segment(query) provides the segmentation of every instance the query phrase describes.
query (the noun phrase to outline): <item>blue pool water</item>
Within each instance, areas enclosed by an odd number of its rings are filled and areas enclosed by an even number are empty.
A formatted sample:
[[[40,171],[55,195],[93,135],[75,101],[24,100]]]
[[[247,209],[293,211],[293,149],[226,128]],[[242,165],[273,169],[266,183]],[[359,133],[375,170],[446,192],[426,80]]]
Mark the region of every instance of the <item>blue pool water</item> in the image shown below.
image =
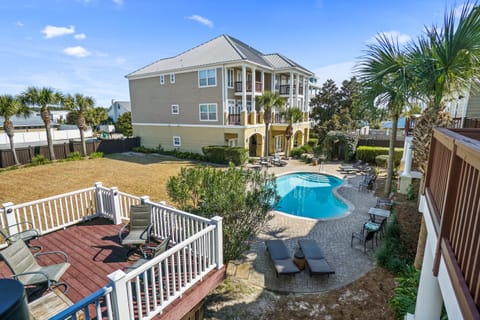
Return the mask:
[[[277,177],[276,181],[277,185],[277,191],[281,199],[273,209],[286,213],[302,217],[321,219],[337,217],[343,214],[349,209],[345,203],[334,196],[332,190],[342,184],[342,180],[333,176],[325,175],[314,173],[296,173],[288,174]]]

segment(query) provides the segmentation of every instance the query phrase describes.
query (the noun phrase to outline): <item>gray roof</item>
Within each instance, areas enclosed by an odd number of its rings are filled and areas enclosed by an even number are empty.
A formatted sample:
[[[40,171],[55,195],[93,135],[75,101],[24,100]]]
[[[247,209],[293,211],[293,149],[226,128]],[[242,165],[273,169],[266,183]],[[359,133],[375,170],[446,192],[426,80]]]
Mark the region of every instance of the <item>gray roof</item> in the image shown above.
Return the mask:
[[[128,111],[131,111],[131,105],[130,101],[121,101],[113,100],[112,103],[113,104],[109,107],[107,111],[111,110],[114,105],[117,104],[121,106],[123,108]]]
[[[271,53],[273,54],[268,54],[263,56],[265,60],[266,60],[272,65],[274,69],[278,70],[287,69],[297,68],[306,73],[313,74],[312,72],[298,64],[292,60],[280,54],[276,53]]]
[[[276,54],[266,56],[261,52],[238,40],[228,35],[222,35],[173,57],[162,59],[137,70],[127,75],[126,78],[131,78],[147,76],[176,71],[232,62],[247,61],[272,70],[276,69],[276,63],[283,68],[297,68],[309,74],[313,74],[312,72],[300,66],[291,60],[283,56]]]
[[[45,126],[43,121],[39,115],[37,116],[35,112],[32,112],[29,117],[18,116],[14,116],[10,117],[11,122],[13,123],[14,127],[41,127]],[[4,119],[3,117],[0,117],[0,126],[3,127]]]

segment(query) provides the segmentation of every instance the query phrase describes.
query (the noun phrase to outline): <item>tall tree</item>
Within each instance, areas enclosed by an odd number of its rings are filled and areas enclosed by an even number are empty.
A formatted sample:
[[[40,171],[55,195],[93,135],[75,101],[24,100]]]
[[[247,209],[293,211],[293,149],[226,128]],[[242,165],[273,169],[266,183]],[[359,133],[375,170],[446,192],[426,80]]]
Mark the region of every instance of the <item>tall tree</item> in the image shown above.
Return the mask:
[[[49,110],[49,105],[53,105],[61,103],[63,100],[63,95],[59,92],[51,88],[46,87],[40,88],[34,87],[30,87],[20,95],[20,100],[25,104],[40,107],[40,112],[42,120],[45,126],[48,147],[51,161],[56,159],[54,151],[51,130],[51,120]]]
[[[4,118],[3,127],[9,139],[10,147],[13,154],[15,165],[19,165],[21,164],[18,159],[14,143],[14,126],[10,118],[15,115],[18,116],[29,116],[30,110],[15,97],[11,95],[6,94],[0,96],[0,116]]]
[[[118,117],[117,122],[115,126],[116,128],[116,132],[120,132],[124,135],[128,137],[132,136],[133,134],[132,121],[131,112],[126,112],[124,113]]]
[[[268,156],[269,152],[269,133],[270,125],[272,118],[272,112],[276,110],[277,111],[282,111],[285,104],[285,99],[278,94],[279,93],[269,91],[265,91],[261,96],[256,96],[256,103],[259,107],[264,112],[265,134],[265,156]]]
[[[319,125],[328,120],[332,118],[332,116],[340,111],[341,107],[341,94],[338,88],[335,83],[332,79],[328,79],[322,86],[319,93],[311,100],[310,104],[312,108],[311,111],[311,118]]]
[[[290,144],[290,140],[293,135],[293,123],[295,123],[299,122],[303,120],[303,112],[297,107],[292,107],[294,108],[289,108],[282,113],[285,117],[288,123],[288,125],[285,131],[286,142],[285,155],[287,158],[289,154]]]
[[[387,178],[384,191],[386,196],[391,192],[394,164],[394,149],[399,117],[408,101],[408,95],[412,93],[413,81],[409,75],[405,55],[399,47],[398,40],[382,34],[376,37],[376,43],[367,45],[367,50],[365,54],[361,59],[357,67],[360,81],[363,86],[363,93],[372,101],[377,105],[385,105],[389,111],[392,121],[392,133],[390,137],[388,167]]]
[[[87,128],[85,117],[85,115],[88,111],[92,109],[95,103],[93,97],[85,96],[78,93],[72,96],[68,95],[65,99],[65,106],[69,109],[76,112],[77,116],[77,122],[76,124],[80,132],[81,143],[82,147],[82,156],[85,157],[87,156],[86,144],[85,141],[84,132]]]
[[[85,117],[87,124],[92,126],[96,132],[98,129],[99,125],[106,121],[108,117],[107,109],[106,109],[102,107],[97,107],[90,109],[85,113]]]

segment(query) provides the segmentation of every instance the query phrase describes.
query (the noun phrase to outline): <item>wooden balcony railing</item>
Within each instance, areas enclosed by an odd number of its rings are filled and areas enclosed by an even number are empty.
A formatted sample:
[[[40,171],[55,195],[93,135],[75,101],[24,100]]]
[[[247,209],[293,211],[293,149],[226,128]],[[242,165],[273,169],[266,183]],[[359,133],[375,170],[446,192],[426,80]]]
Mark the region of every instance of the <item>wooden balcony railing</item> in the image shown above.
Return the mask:
[[[425,195],[438,237],[438,242],[434,270],[436,276],[438,273],[441,256],[444,260],[458,301],[465,319],[479,319],[480,293],[480,154],[480,129],[453,129],[435,128],[433,135],[425,184]]]
[[[480,128],[480,118],[465,118],[463,128]]]
[[[235,82],[235,92],[242,92],[242,87],[243,89],[242,82],[243,81],[239,81]],[[255,82],[255,92],[261,92],[262,90],[262,82]],[[247,81],[246,84],[246,89],[247,93],[251,92],[252,90],[252,83],[251,81]]]
[[[290,84],[286,84],[288,85],[280,85],[279,87],[279,91],[280,95],[289,95],[290,91]],[[299,89],[299,95],[303,95],[303,86],[300,86]],[[296,84],[295,86],[294,84],[293,89],[293,93],[295,93]]]
[[[240,125],[240,114],[229,114],[228,117],[228,124],[231,125]]]

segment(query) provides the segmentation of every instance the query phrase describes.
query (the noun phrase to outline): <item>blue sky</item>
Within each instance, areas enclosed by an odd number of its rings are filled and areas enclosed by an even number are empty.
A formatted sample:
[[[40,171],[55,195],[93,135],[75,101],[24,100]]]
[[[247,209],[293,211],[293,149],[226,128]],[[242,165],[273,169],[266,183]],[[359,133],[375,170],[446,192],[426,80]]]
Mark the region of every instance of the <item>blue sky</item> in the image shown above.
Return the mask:
[[[462,2],[442,0],[349,0],[301,0],[293,1],[271,0],[215,1],[189,0],[1,0],[0,5],[0,35],[2,42],[0,49],[0,93],[19,94],[29,86],[45,86],[54,88],[66,93],[80,93],[94,97],[98,106],[109,107],[111,99],[129,100],[128,82],[125,75],[156,60],[178,54],[222,34],[228,34],[246,43],[264,53],[278,52],[315,72],[322,84],[328,77],[340,82],[350,76],[352,66],[375,35],[383,32],[398,35],[401,42],[416,38],[429,25],[442,23],[444,10],[460,6]]]

